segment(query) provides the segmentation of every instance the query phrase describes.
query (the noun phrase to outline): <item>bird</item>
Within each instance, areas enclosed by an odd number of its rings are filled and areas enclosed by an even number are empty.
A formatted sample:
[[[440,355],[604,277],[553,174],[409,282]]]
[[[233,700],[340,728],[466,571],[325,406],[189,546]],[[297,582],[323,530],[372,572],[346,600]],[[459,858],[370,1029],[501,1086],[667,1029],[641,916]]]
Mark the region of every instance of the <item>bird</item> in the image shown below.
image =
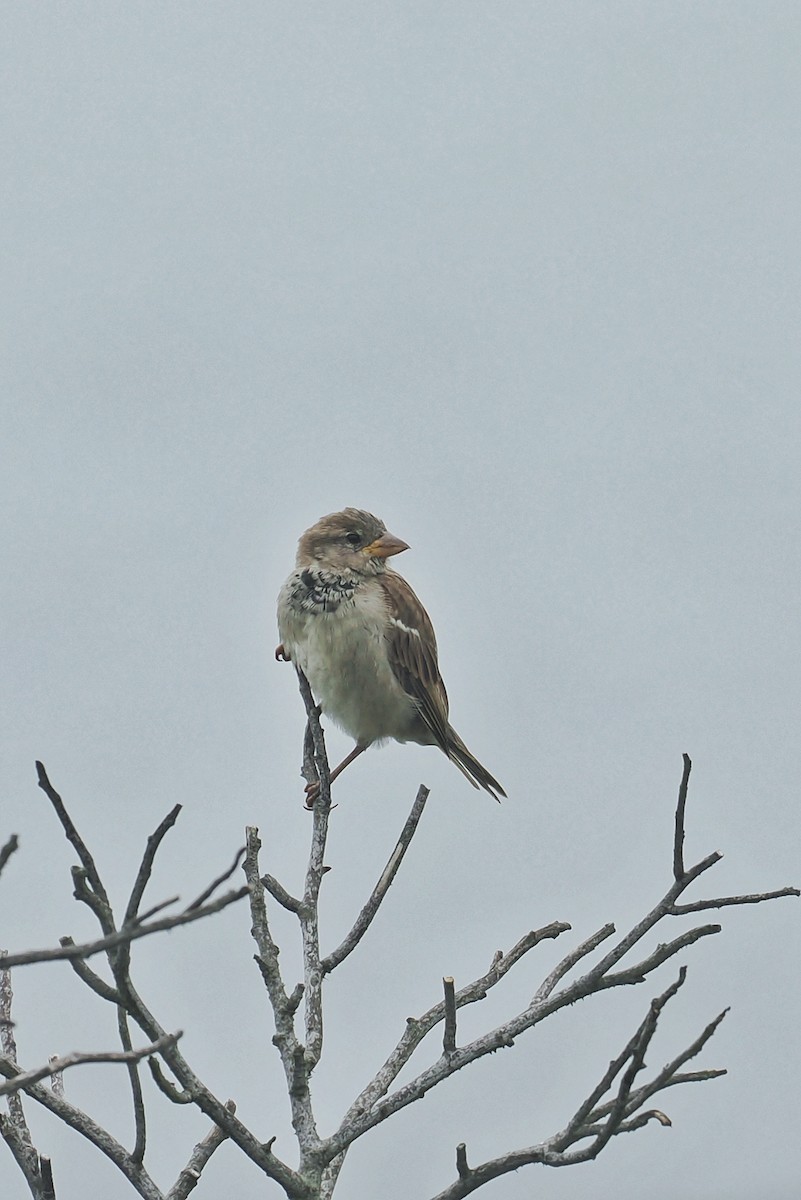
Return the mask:
[[[351,507],[322,517],[299,537],[295,567],[278,594],[277,613],[280,642],[274,654],[278,661],[290,661],[305,674],[320,710],[356,741],[353,750],[329,773],[332,783],[368,746],[388,740],[438,746],[476,788],[482,788],[499,801],[507,795],[500,784],[469,750],[450,722],[448,696],[439,670],[436,636],[429,616],[410,585],[387,561],[410,548],[407,543],[387,531],[384,522],[369,512]],[[320,784],[307,785],[307,803],[313,802]]]

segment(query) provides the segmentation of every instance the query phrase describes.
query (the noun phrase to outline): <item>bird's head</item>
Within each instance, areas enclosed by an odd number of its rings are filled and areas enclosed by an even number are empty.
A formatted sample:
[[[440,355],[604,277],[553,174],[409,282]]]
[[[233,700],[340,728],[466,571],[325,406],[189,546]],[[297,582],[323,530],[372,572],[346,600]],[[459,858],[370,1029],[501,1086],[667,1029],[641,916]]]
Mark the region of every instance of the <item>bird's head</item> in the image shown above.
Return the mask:
[[[389,533],[382,521],[368,512],[353,508],[324,516],[303,534],[298,544],[297,567],[321,566],[336,572],[351,572],[361,575],[375,575],[386,569],[386,559],[409,548],[407,544]]]

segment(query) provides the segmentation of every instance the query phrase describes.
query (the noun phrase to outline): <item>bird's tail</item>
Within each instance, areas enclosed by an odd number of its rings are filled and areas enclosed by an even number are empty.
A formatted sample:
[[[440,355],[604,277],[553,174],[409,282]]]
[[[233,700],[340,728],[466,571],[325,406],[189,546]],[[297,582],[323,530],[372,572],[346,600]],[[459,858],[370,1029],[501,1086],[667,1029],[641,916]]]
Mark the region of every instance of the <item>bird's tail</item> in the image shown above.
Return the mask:
[[[500,797],[507,797],[504,789],[482,764],[473,756],[452,726],[448,726],[448,739],[446,752],[449,758],[476,788],[483,788],[500,803]]]

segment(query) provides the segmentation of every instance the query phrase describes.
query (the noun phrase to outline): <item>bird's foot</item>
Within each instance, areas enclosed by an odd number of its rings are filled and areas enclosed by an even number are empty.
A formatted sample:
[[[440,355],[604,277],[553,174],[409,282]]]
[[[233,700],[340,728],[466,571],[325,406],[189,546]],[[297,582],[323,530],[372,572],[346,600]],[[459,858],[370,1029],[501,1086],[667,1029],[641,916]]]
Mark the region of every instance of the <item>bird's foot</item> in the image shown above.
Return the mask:
[[[291,661],[291,658],[285,649],[283,642],[276,647],[275,652],[275,660],[286,662]]]
[[[315,805],[320,796],[320,783],[316,781],[307,785],[305,789],[305,799],[304,806],[307,811],[313,811]],[[338,807],[336,803],[330,803],[330,812]],[[325,868],[327,871],[329,868]]]

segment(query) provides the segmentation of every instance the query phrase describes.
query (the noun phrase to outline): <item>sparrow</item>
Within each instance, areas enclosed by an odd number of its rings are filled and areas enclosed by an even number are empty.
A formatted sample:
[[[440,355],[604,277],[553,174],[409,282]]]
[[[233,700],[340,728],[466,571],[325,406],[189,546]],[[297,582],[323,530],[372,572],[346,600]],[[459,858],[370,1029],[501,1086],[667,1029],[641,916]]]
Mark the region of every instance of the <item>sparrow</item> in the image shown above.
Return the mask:
[[[436,638],[430,618],[408,582],[388,565],[388,559],[410,548],[406,543],[388,532],[383,522],[367,511],[350,508],[323,517],[300,537],[294,569],[279,592],[277,611],[280,643],[275,652],[277,661],[291,661],[304,672],[321,710],[356,741],[354,748],[330,774],[331,781],[370,746],[388,739],[438,746],[476,788],[483,788],[497,800],[507,793],[469,750],[449,722],[448,696],[439,671]],[[312,799],[319,785],[310,783],[306,790]]]

